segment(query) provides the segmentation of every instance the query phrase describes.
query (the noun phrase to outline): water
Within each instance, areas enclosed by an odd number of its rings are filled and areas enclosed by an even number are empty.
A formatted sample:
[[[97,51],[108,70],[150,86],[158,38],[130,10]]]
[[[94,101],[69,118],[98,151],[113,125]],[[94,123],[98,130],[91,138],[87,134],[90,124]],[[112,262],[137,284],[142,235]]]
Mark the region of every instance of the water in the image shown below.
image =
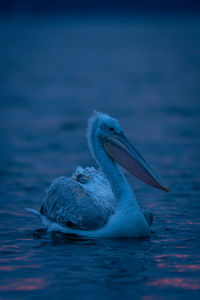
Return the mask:
[[[171,17],[155,18],[132,17],[117,19],[61,19],[0,20],[0,79],[2,83],[0,91],[1,102],[0,121],[1,144],[0,169],[0,237],[0,287],[1,299],[114,299],[118,298],[131,299],[196,299],[200,297],[200,258],[199,254],[200,222],[199,218],[200,200],[199,154],[200,108],[200,87],[199,83],[200,71],[200,23],[197,18],[191,17],[175,19]],[[157,171],[170,190],[169,194],[158,191],[130,177],[130,181],[134,188],[138,200],[154,212],[154,221],[150,238],[144,239],[87,240],[70,236],[62,236],[58,233],[46,234],[38,219],[25,211],[26,206],[39,209],[46,189],[53,179],[62,175],[70,176],[76,165],[95,165],[87,148],[85,134],[87,119],[94,109],[106,112],[119,119],[129,139]]]

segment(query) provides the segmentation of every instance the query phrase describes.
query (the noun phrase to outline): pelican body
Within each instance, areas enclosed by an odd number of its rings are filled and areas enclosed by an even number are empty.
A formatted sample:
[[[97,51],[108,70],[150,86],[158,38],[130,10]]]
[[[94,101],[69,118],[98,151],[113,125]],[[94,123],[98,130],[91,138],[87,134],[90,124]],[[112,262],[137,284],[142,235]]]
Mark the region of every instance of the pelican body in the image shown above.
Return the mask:
[[[100,169],[77,167],[71,178],[60,177],[54,180],[48,189],[46,196],[40,210],[40,214],[43,224],[47,226],[48,230],[58,230],[67,233],[75,234],[91,238],[141,237],[150,235],[150,226],[152,222],[152,214],[146,210],[142,209],[136,200],[133,190],[129,184],[120,166],[120,165],[133,175],[150,185],[163,190],[167,192],[168,190],[161,184],[160,180],[156,174],[136,150],[128,141],[124,134],[118,121],[104,113],[94,112],[88,123],[87,137],[90,150]]]

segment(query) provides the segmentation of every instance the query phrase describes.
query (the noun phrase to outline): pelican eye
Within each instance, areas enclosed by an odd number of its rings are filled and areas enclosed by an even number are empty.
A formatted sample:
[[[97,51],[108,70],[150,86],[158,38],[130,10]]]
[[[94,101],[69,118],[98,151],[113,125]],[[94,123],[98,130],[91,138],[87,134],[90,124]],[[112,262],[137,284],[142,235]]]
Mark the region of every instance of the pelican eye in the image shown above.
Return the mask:
[[[115,131],[113,127],[110,127],[110,131],[113,132]]]

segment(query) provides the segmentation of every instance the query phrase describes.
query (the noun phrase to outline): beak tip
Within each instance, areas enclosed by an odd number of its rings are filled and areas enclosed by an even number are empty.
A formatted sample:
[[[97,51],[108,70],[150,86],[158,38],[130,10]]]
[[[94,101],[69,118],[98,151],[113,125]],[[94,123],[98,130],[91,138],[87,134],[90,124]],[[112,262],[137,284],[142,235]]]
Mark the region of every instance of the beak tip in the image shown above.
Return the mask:
[[[164,187],[163,189],[167,194],[169,191],[170,190],[166,187]]]

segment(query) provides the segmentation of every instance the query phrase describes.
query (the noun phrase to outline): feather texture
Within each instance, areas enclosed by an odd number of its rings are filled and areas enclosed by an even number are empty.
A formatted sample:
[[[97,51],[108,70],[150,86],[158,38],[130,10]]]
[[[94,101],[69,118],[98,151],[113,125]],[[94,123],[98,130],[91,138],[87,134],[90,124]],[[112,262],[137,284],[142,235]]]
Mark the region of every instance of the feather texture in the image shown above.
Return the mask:
[[[115,210],[115,201],[111,189],[108,189],[108,182],[101,173],[93,168],[88,168],[84,169],[79,166],[71,178],[62,177],[55,179],[47,190],[47,194],[41,208],[40,212],[51,220],[55,221],[63,225],[68,227],[86,230],[94,230],[100,228],[104,225]]]

